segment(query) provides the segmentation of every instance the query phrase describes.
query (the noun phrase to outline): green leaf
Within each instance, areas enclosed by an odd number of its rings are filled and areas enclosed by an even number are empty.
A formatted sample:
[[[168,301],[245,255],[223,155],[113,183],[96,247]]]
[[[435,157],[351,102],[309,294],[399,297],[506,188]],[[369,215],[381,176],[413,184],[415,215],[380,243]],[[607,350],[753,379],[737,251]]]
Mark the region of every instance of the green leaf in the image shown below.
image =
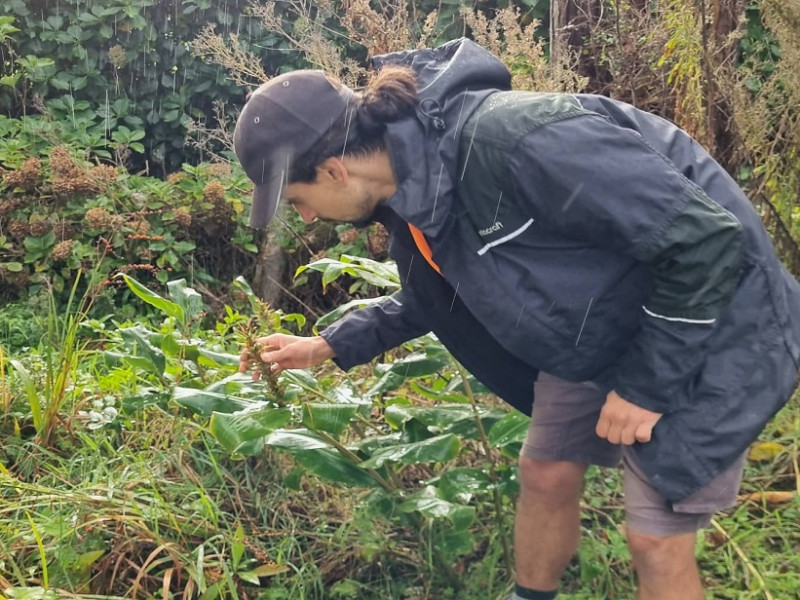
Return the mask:
[[[199,356],[198,362],[206,366],[238,366],[240,363],[240,359],[239,355],[235,355],[212,351],[199,346],[197,349]]]
[[[405,423],[415,419],[430,429],[440,431],[457,422],[465,420],[474,420],[474,414],[472,406],[460,404],[452,405],[442,405],[434,407],[419,407],[394,404],[386,408],[384,414],[385,419],[394,429],[402,429]]]
[[[134,355],[147,359],[148,363],[147,370],[161,376],[164,372],[166,368],[166,358],[162,350],[154,346],[150,341],[147,329],[140,325],[133,327],[120,329],[120,334],[125,341],[136,351]]]
[[[295,459],[308,470],[320,477],[336,482],[359,487],[372,487],[378,484],[368,473],[357,466],[350,460],[333,450],[320,450],[294,452]]]
[[[359,406],[355,404],[329,404],[303,403],[303,424],[311,430],[320,430],[337,437],[346,429],[350,421],[354,416],[358,410]]]
[[[441,355],[432,357],[423,353],[414,353],[391,364],[374,386],[367,393],[367,397],[399,388],[407,379],[435,374],[451,363],[450,355]]]
[[[203,302],[202,297],[197,291],[188,286],[185,279],[180,279],[169,281],[167,285],[170,297],[174,302],[180,306],[184,314],[187,319],[192,319],[205,310],[205,306]]]
[[[445,499],[464,503],[469,502],[474,494],[488,493],[491,489],[492,483],[491,479],[487,473],[479,469],[469,468],[464,467],[449,470],[442,475],[436,483],[440,491],[441,497]]]
[[[24,269],[22,263],[16,262],[9,262],[5,263],[0,263],[0,267],[10,272],[20,272]]]
[[[499,421],[492,426],[488,433],[489,442],[492,447],[504,447],[512,444],[524,442],[530,423],[531,418],[517,411],[512,411]]]
[[[376,452],[367,460],[360,464],[364,468],[379,468],[387,462],[398,462],[404,464],[414,464],[432,462],[441,462],[454,459],[460,448],[460,441],[455,435],[445,434],[415,443],[403,444],[381,449]]]
[[[185,317],[183,309],[177,304],[166,299],[154,292],[150,290],[134,279],[123,273],[117,276],[122,277],[133,293],[142,300],[161,311],[168,316],[175,318],[180,324],[185,324]]]
[[[282,429],[272,432],[264,442],[268,445],[286,450],[293,454],[299,452],[308,450],[331,449],[330,445],[322,440],[311,432],[305,429],[282,430]]]
[[[263,405],[263,402],[233,396],[226,394],[190,388],[176,387],[173,392],[172,399],[180,405],[204,416],[211,416],[213,412],[226,413],[234,413],[255,406]]]
[[[263,451],[265,435],[287,424],[291,419],[291,411],[287,408],[276,408],[265,405],[256,406],[234,413],[213,413],[209,425],[209,430],[225,449],[232,453],[237,453],[243,455],[255,455]]]
[[[438,490],[433,486],[427,486],[399,506],[405,512],[417,512],[429,518],[436,519],[448,519],[453,525],[454,530],[464,530],[471,526],[475,519],[476,512],[474,507],[467,506],[450,502],[440,497]]]
[[[386,297],[376,297],[378,298],[358,299],[352,300],[339,306],[335,309],[327,313],[318,319],[315,324],[316,328],[324,327],[336,321],[348,312],[354,309],[380,303],[385,301]]]
[[[41,430],[44,424],[41,404],[37,388],[27,369],[17,359],[12,359],[8,361],[16,371],[18,377],[22,382],[23,387],[25,391],[34,425],[37,432]]]

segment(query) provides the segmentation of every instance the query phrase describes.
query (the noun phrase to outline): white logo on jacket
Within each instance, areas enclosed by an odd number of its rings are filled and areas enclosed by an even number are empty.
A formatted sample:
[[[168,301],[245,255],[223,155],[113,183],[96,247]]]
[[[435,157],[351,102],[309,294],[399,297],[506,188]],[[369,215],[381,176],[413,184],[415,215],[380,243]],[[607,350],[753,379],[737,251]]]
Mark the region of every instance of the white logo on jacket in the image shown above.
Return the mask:
[[[492,225],[484,229],[479,230],[479,235],[483,236],[487,236],[498,231],[503,228],[503,224],[501,221],[497,221]]]

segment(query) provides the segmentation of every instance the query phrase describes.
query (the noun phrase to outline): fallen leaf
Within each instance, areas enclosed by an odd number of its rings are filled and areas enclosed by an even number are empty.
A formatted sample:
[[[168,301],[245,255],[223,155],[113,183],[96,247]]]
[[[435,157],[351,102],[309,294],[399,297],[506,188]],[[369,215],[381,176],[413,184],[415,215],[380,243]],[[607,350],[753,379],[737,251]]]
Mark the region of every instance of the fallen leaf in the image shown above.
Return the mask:
[[[772,460],[786,449],[781,445],[774,442],[767,442],[765,443],[758,444],[750,448],[748,455],[748,459],[752,461],[765,461]]]
[[[738,496],[738,501],[741,503],[752,501],[758,503],[765,503],[771,505],[789,503],[797,496],[797,493],[792,491],[767,491],[765,492],[758,492],[746,494]]]

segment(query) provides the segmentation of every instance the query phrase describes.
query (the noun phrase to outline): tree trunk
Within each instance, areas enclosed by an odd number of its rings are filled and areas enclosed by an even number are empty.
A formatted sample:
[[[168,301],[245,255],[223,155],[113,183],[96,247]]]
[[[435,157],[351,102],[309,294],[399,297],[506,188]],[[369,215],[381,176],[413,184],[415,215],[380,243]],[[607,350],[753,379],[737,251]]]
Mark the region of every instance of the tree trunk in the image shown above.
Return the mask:
[[[277,243],[275,232],[270,228],[260,248],[258,260],[254,270],[252,288],[255,294],[272,307],[279,307],[284,287],[283,281],[287,265],[285,250]]]
[[[591,88],[596,90],[598,81],[605,78],[605,73],[599,71],[592,56],[580,53],[580,49],[585,46],[591,46],[590,40],[597,25],[603,17],[605,12],[604,0],[550,0],[550,59],[553,64],[563,63],[573,61],[573,56],[578,55],[577,71],[582,75],[589,78]]]

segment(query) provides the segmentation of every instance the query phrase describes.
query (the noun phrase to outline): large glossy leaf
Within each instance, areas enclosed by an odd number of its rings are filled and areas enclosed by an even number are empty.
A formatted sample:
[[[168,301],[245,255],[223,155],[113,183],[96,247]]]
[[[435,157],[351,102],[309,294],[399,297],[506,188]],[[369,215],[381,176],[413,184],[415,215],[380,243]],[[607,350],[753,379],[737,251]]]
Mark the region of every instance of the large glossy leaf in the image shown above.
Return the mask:
[[[362,279],[368,283],[377,287],[395,289],[400,287],[400,283],[396,265],[391,262],[381,263],[370,259],[343,254],[339,260],[324,258],[298,268],[295,277],[306,270],[312,270],[322,273],[322,282],[324,287],[344,273],[358,279]]]
[[[143,325],[138,325],[134,327],[123,328],[119,330],[121,336],[131,348],[134,354],[147,360],[149,365],[146,369],[158,375],[163,375],[166,365],[166,357],[161,349],[153,345],[150,341],[150,333]]]
[[[409,444],[404,444],[382,449],[373,454],[369,459],[360,465],[366,468],[380,468],[385,462],[398,462],[404,464],[412,464],[447,461],[452,459],[457,455],[460,448],[460,441],[455,435],[447,434]]]
[[[337,437],[342,433],[356,413],[359,407],[357,404],[329,404],[303,403],[303,424],[311,430],[320,430]]]
[[[167,286],[171,299],[180,306],[186,319],[191,319],[206,309],[205,308],[201,295],[195,290],[187,285],[185,279],[180,279],[167,282]]]
[[[284,449],[294,454],[300,452],[310,450],[329,449],[333,448],[328,443],[322,440],[311,432],[305,429],[296,429],[288,430],[280,429],[271,433],[265,441],[266,445]]]
[[[438,490],[433,486],[427,486],[399,506],[405,512],[416,511],[427,517],[434,519],[447,519],[451,521],[454,530],[462,530],[467,528],[474,522],[476,511],[473,507],[450,502],[440,497]]]
[[[492,426],[488,433],[488,437],[492,447],[504,447],[512,444],[524,442],[530,423],[529,417],[517,411],[512,411],[499,421]]]
[[[356,466],[352,461],[333,450],[318,449],[318,450],[301,451],[293,453],[297,461],[310,471],[319,476],[329,480],[349,485],[361,487],[372,487],[379,484],[365,471]]]
[[[445,472],[436,482],[442,498],[452,501],[463,502],[461,503],[469,502],[475,494],[487,493],[492,488],[492,481],[488,474],[484,471],[478,469],[468,468],[457,468]]]
[[[233,413],[256,406],[264,405],[264,401],[257,401],[216,392],[190,388],[176,387],[173,392],[173,400],[182,406],[204,416],[211,416],[212,412],[227,413]]]
[[[398,388],[408,379],[435,374],[452,362],[448,355],[429,356],[423,353],[414,353],[393,363],[387,368],[378,381],[367,393],[368,396],[386,392]]]
[[[378,298],[362,299],[356,299],[340,305],[332,311],[327,313],[318,319],[315,324],[315,328],[324,327],[336,321],[348,312],[354,309],[385,301],[385,297],[376,297]]]
[[[232,453],[236,453],[244,455],[254,455],[263,451],[265,435],[287,424],[291,419],[291,411],[287,408],[276,408],[268,406],[256,406],[232,414],[220,413],[216,412],[212,414],[209,425],[210,431],[225,449]]]
[[[179,305],[164,298],[158,294],[150,290],[134,279],[122,272],[120,275],[131,290],[135,295],[147,303],[153,306],[168,316],[175,318],[181,323],[185,323],[184,311]]]
[[[474,419],[474,413],[471,406],[462,404],[448,405],[441,405],[433,407],[422,407],[394,404],[385,409],[384,418],[394,429],[401,429],[408,421],[416,420],[427,427],[442,430],[459,421]]]
[[[212,351],[199,346],[197,349],[198,357],[197,361],[206,366],[238,366],[240,361],[239,356],[220,352]]]

